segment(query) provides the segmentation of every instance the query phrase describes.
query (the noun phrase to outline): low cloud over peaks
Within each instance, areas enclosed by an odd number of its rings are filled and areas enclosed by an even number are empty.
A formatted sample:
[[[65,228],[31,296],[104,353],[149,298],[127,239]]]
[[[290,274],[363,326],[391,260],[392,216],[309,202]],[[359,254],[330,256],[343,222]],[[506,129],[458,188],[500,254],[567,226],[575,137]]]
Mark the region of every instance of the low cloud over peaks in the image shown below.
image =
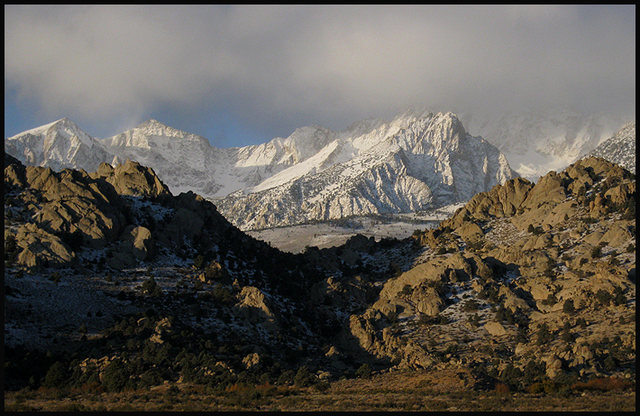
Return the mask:
[[[635,111],[635,9],[631,6],[509,6],[67,6],[5,6],[5,85],[17,101],[7,103],[45,116],[63,113],[83,124],[119,126],[133,117],[146,118],[153,113],[184,115],[202,126],[223,112],[244,128],[262,132],[264,139],[285,134],[302,125],[316,123],[339,129],[356,120],[373,116],[386,116],[413,106],[459,108],[467,111],[544,108],[550,106],[571,107],[579,111]],[[117,133],[105,129],[97,135]]]

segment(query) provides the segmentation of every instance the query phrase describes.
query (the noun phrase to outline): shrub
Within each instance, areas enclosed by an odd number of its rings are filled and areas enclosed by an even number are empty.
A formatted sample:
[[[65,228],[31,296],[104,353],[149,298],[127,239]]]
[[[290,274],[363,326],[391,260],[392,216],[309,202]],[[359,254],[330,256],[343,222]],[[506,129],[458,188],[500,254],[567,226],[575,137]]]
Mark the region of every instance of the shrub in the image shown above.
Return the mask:
[[[357,378],[366,378],[366,379],[370,378],[371,374],[371,369],[369,365],[365,363],[364,362],[358,369],[355,374]]]
[[[531,224],[530,224],[527,231],[535,235],[540,235],[544,233],[542,227],[535,227]]]
[[[604,306],[608,306],[611,301],[613,297],[611,294],[603,289],[600,289],[596,294],[596,299],[598,303]]]
[[[504,383],[496,383],[495,388],[495,393],[500,394],[507,394],[511,391],[508,385]]]
[[[317,391],[322,392],[323,392],[327,391],[330,387],[330,383],[327,381],[321,381],[314,385],[314,387]]]
[[[552,341],[553,338],[551,332],[550,332],[546,323],[543,323],[540,327],[537,334],[537,345],[542,345],[547,344],[547,343]]]
[[[575,313],[575,309],[573,300],[571,299],[569,299],[565,301],[563,307],[563,312],[568,314],[572,314]]]
[[[82,247],[83,241],[83,234],[80,230],[76,229],[73,233],[65,232],[61,232],[59,236],[63,242],[69,246],[73,251],[78,251]]]
[[[56,284],[58,284],[60,281],[62,277],[59,272],[55,272],[49,276],[49,279],[55,283]]]
[[[591,257],[595,259],[601,257],[602,254],[600,245],[592,249],[590,253]]]
[[[59,387],[67,383],[68,375],[67,366],[59,361],[54,362],[47,372],[43,384],[46,387]]]
[[[309,372],[309,369],[305,366],[301,366],[298,370],[293,380],[296,387],[306,387],[314,384],[315,380],[315,376]]]
[[[617,365],[615,359],[610,355],[608,355],[606,359],[603,362],[603,367],[606,371],[610,372],[616,369]]]
[[[526,389],[528,393],[533,394],[539,394],[544,393],[545,389],[544,388],[544,384],[540,382],[537,382],[530,385]]]
[[[614,289],[613,302],[616,306],[622,305],[626,303],[626,297],[624,296],[624,292],[622,288],[618,286],[617,285]]]
[[[14,235],[12,234],[7,234],[5,241],[5,260],[15,260],[15,259],[17,255],[18,248],[16,239]]]
[[[153,276],[152,276],[142,284],[141,288],[143,292],[144,293],[149,295],[153,297],[157,297],[162,295],[162,290],[159,285],[155,282],[155,280]]]
[[[194,260],[194,262],[193,264],[196,269],[201,269],[203,265],[205,260],[203,256],[202,255],[198,255]]]
[[[624,390],[632,387],[635,385],[632,381],[619,378],[615,377],[608,377],[604,378],[593,378],[586,382],[578,382],[573,384],[572,389],[578,391],[582,390],[603,391],[609,391]]]
[[[412,286],[408,284],[404,286],[400,293],[401,296],[405,296],[406,297],[410,296],[413,290]]]
[[[545,305],[552,306],[557,303],[557,299],[554,294],[550,293],[546,299],[541,302],[541,303]]]
[[[224,286],[220,285],[216,285],[211,292],[212,298],[217,302],[222,304],[229,305],[235,303],[235,298],[232,291],[228,288]]]
[[[473,299],[469,299],[463,304],[462,309],[465,312],[469,312],[476,311],[480,308],[479,307],[478,303]]]
[[[570,331],[570,325],[567,323],[566,323],[563,328],[561,335],[561,339],[565,342],[569,343],[573,341],[573,336],[571,332]]]
[[[506,384],[507,384],[510,389],[517,389],[521,381],[523,375],[522,371],[518,368],[509,363],[502,373],[500,379]]]
[[[129,379],[129,374],[124,364],[120,360],[115,360],[108,365],[105,369],[103,375],[102,382],[105,388],[109,391],[119,391],[123,390],[127,383]]]
[[[278,384],[289,384],[293,382],[296,375],[296,373],[292,370],[287,370],[283,372],[282,372],[277,381]]]
[[[525,366],[523,372],[523,380],[525,384],[530,384],[544,380],[545,375],[546,365],[543,361],[530,360]]]

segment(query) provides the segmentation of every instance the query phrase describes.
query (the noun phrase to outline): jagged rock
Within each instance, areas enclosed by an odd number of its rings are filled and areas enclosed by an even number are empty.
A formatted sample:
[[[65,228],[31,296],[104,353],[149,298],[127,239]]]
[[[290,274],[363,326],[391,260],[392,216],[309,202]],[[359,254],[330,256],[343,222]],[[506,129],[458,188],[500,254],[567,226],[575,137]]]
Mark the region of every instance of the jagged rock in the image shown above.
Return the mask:
[[[465,221],[455,230],[462,239],[466,241],[475,241],[481,238],[484,234],[481,227],[474,223]]]
[[[599,231],[593,231],[583,238],[582,241],[589,244],[593,246],[597,246],[602,239],[603,235],[603,233]]]
[[[178,206],[176,210],[171,218],[171,222],[165,227],[165,232],[162,237],[166,242],[175,241],[181,241],[185,238],[189,239],[193,239],[202,233],[205,223],[203,217],[194,211],[184,207]]]
[[[273,320],[274,315],[271,309],[268,305],[268,300],[262,291],[256,287],[248,286],[244,286],[238,296],[239,302],[235,305],[242,309],[248,319],[252,322],[263,322],[267,320]]]
[[[614,205],[620,206],[624,206],[628,203],[630,198],[634,197],[636,190],[636,185],[635,181],[633,182],[627,182],[611,188],[604,193],[604,197],[610,201]]]
[[[132,251],[137,260],[142,261],[148,259],[153,253],[154,246],[150,231],[146,227],[138,226],[131,226],[124,232],[127,234],[128,238],[132,245]]]
[[[527,195],[527,197],[523,203],[523,208],[536,209],[543,204],[554,204],[562,202],[566,199],[567,195],[566,191],[563,185],[566,174],[562,173],[559,174],[553,171],[551,171],[540,179]]]
[[[551,245],[551,236],[547,234],[543,234],[538,236],[533,236],[529,238],[522,248],[524,250],[532,250],[543,249]]]
[[[577,215],[578,211],[578,204],[574,201],[567,201],[558,204],[549,212],[542,222],[542,226],[549,226],[554,227],[558,225]]]
[[[507,286],[500,286],[499,293],[498,291],[499,296],[504,297],[503,303],[506,308],[514,312],[518,309],[525,312],[529,310],[529,306],[525,300],[519,297]]]
[[[140,197],[149,197],[153,198],[170,195],[169,190],[156,175],[153,169],[141,166],[139,163],[128,160],[125,163],[117,166],[111,172],[107,167],[103,167],[99,174],[108,182],[112,184],[118,194]]]
[[[5,157],[4,180],[5,186],[16,186],[23,189],[27,184],[25,167],[16,159],[9,155],[5,153]]]
[[[172,325],[171,321],[165,317],[156,323],[154,330],[154,332],[150,338],[150,341],[155,343],[162,344],[164,343],[163,337],[170,331],[171,331]]]
[[[629,231],[627,227],[618,223],[613,223],[609,228],[602,236],[600,240],[601,241],[608,243],[609,246],[614,247],[620,247],[628,244],[633,239],[633,235]]]
[[[421,285],[414,289],[411,298],[412,302],[415,304],[415,308],[417,312],[430,316],[436,316],[445,304],[435,289],[432,287]]]
[[[90,175],[93,177],[99,177],[106,178],[111,176],[114,174],[114,170],[113,166],[107,163],[104,162],[99,165],[97,170],[94,175]]]
[[[355,315],[351,315],[349,318],[349,330],[351,334],[355,337],[359,344],[363,349],[368,350],[373,346],[374,340],[374,335],[375,329],[368,320],[362,317]]]
[[[331,345],[327,352],[325,354],[326,357],[335,357],[341,355],[338,349],[333,345]]]
[[[137,265],[137,260],[132,251],[129,242],[121,242],[117,250],[113,250],[109,251],[106,262],[107,266],[117,270],[127,269],[133,267]]]
[[[242,359],[242,363],[246,369],[249,369],[256,366],[260,364],[261,360],[261,359],[260,355],[254,352],[247,355]]]
[[[94,358],[86,358],[78,365],[83,374],[88,371],[93,372],[97,372],[100,381],[102,381],[104,372],[106,368],[111,362],[115,360],[115,356],[110,357],[108,356],[104,356],[98,359]]]
[[[399,368],[420,369],[425,369],[430,367],[434,364],[434,360],[422,346],[410,340],[403,348],[401,352],[401,361],[398,366]]]
[[[549,378],[553,379],[562,373],[562,362],[557,356],[553,355],[548,357],[544,360],[546,364],[546,371],[545,369],[546,374]]]
[[[484,325],[484,329],[491,335],[495,337],[499,337],[507,334],[506,330],[502,324],[496,321],[489,321]]]
[[[67,265],[75,260],[75,254],[60,238],[37,227],[35,224],[28,223],[20,226],[16,234],[16,242],[19,252],[17,260],[18,264],[31,268],[41,266],[55,267]]]
[[[476,194],[465,206],[462,210],[455,215],[452,220],[453,228],[457,228],[465,214],[480,220],[487,220],[494,217],[506,217],[514,215],[527,196],[534,184],[525,179],[519,177],[510,180],[501,185],[497,185],[489,191]]]

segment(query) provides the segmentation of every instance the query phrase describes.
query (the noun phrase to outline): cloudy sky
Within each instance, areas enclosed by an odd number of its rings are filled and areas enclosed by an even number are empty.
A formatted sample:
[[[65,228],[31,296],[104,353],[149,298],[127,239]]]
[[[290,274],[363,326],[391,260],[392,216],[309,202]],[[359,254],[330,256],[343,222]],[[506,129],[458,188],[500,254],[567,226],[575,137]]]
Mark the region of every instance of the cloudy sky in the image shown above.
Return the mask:
[[[298,127],[315,123],[339,131],[355,121],[372,117],[388,118],[409,108],[480,113],[566,108],[576,111],[635,114],[635,6],[153,6],[5,6],[5,137],[68,116],[94,137],[109,137],[152,117],[174,127],[205,136],[215,145],[224,147],[264,142],[279,135],[285,137]]]

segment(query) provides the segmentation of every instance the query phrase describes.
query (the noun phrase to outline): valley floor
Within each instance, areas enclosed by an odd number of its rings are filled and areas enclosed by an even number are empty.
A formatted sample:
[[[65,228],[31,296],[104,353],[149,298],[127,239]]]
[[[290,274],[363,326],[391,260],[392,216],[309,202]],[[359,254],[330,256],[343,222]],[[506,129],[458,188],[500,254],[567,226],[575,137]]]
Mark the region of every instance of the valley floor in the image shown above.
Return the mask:
[[[369,379],[353,379],[336,381],[322,389],[315,387],[299,388],[291,386],[250,386],[235,385],[224,391],[212,391],[204,387],[185,384],[157,386],[149,390],[126,391],[119,393],[94,392],[78,389],[67,392],[44,388],[34,391],[5,392],[5,411],[97,411],[226,411],[243,410],[266,411],[490,411],[600,411],[633,412],[636,408],[635,391],[590,391],[561,394],[500,393],[495,391],[475,391],[462,389],[460,385],[442,391],[443,384],[432,384],[436,379],[434,374],[414,373],[389,373],[376,375]]]
[[[272,246],[286,252],[297,253],[303,252],[306,247],[330,248],[342,245],[350,238],[357,234],[361,234],[368,238],[373,237],[377,241],[386,238],[404,239],[410,236],[417,229],[423,230],[436,227],[442,218],[436,216],[426,217],[411,217],[407,215],[396,215],[392,218],[380,219],[360,217],[344,221],[342,223],[332,222],[312,224],[307,224],[258,230],[247,231],[248,234],[257,239],[267,242]]]

